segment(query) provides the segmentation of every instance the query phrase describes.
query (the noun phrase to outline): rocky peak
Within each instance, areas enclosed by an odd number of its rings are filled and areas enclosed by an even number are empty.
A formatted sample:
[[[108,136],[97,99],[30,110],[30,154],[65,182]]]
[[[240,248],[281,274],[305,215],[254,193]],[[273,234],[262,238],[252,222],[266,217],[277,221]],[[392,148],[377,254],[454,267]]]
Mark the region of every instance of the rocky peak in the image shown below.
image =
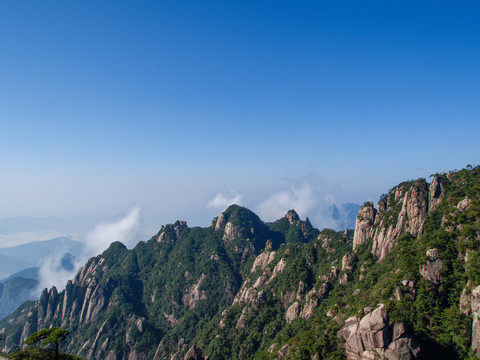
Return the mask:
[[[173,224],[169,224],[165,226],[162,226],[158,236],[157,237],[157,242],[175,241],[179,238],[181,233],[184,229],[188,228],[186,221],[182,220],[178,220]]]
[[[375,219],[376,211],[373,206],[373,202],[366,202],[360,209],[357,215],[353,243],[353,249],[354,251],[362,244],[366,242],[369,237],[371,237],[372,227],[374,223]]]
[[[388,195],[383,195],[378,204],[379,210],[375,211],[371,202],[366,203],[360,208],[357,218],[353,244],[354,251],[369,238],[373,238],[372,253],[379,257],[379,261],[383,261],[388,254],[396,244],[396,240],[402,233],[407,232],[415,236],[422,235],[428,209],[428,202],[429,190],[426,182],[423,178],[416,181],[403,183],[392,189]]]
[[[299,216],[296,212],[296,211],[292,209],[288,211],[284,217],[288,220],[291,225],[292,225],[296,223],[300,220]]]

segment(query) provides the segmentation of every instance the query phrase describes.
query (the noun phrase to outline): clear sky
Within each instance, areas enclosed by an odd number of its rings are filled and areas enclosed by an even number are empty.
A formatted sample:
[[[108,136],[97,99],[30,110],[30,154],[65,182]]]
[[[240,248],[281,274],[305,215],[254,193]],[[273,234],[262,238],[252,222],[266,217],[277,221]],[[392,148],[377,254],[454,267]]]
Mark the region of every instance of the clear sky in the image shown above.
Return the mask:
[[[7,0],[0,3],[0,218],[23,216],[109,216],[140,208],[143,224],[153,229],[182,217],[191,225],[206,226],[229,202],[236,201],[260,213],[265,220],[272,220],[290,206],[313,219],[314,225],[324,225],[320,212],[327,204],[373,200],[399,182],[479,163],[480,103],[480,1],[52,1],[27,1]]]

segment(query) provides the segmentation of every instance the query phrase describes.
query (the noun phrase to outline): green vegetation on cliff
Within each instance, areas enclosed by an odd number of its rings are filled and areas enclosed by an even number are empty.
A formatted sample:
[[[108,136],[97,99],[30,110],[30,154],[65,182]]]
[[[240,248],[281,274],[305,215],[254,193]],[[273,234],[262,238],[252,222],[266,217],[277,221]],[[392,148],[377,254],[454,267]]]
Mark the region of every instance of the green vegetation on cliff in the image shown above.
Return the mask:
[[[84,358],[159,359],[182,356],[195,344],[208,359],[344,359],[347,353],[361,358],[364,351],[387,359],[404,351],[406,358],[471,359],[480,345],[480,334],[471,320],[479,314],[480,302],[480,167],[447,174],[435,174],[430,185],[423,179],[401,183],[380,199],[377,210],[362,213],[370,216],[353,251],[353,231],[315,230],[308,220],[302,221],[292,209],[282,219],[266,224],[249,210],[235,205],[229,207],[206,228],[189,228],[183,220],[164,226],[154,237],[130,250],[119,243],[113,243],[103,254],[91,259],[62,292],[45,290],[38,302],[25,305],[0,324],[6,349],[26,341],[25,337],[42,327],[59,326],[71,330],[72,338],[63,348]],[[358,321],[376,309],[378,304],[384,304],[388,329],[402,325],[404,342],[411,348],[386,348],[394,341],[392,332],[376,347],[359,338],[357,346],[345,337],[346,320]],[[420,352],[414,349],[412,338],[420,346]]]

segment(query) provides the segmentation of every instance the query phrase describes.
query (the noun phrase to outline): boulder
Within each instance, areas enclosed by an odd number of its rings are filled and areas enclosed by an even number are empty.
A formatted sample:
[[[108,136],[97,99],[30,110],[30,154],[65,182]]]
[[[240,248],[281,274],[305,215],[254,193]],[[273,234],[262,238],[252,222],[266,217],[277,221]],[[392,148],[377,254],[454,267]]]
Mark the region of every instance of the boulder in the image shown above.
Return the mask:
[[[420,350],[413,340],[413,335],[409,332],[405,323],[395,323],[389,326],[388,314],[384,305],[380,303],[375,310],[369,311],[362,319],[358,316],[351,317],[346,320],[343,329],[339,331],[338,336],[346,341],[345,346],[346,356],[347,360],[410,360],[416,358]]]
[[[291,323],[295,318],[297,318],[300,312],[300,306],[298,302],[295,302],[287,309],[285,317],[287,323]]]
[[[428,249],[426,253],[428,257],[427,264],[422,266],[420,269],[420,273],[424,279],[430,281],[436,285],[440,284],[442,280],[441,271],[443,267],[443,263],[439,256],[439,251],[435,248],[431,249]]]

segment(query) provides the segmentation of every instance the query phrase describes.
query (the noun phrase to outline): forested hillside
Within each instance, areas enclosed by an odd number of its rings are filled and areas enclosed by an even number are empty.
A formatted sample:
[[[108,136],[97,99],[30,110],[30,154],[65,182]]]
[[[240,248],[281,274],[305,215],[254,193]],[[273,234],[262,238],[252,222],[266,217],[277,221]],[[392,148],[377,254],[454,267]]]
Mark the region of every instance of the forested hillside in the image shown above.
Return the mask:
[[[155,236],[130,250],[120,243],[114,243],[102,254],[89,260],[61,293],[54,289],[44,290],[38,302],[25,304],[0,323],[4,351],[23,345],[29,334],[54,325],[70,330],[70,337],[64,349],[85,359],[278,359],[475,359],[480,345],[480,252],[480,166],[459,171],[433,175],[430,183],[423,179],[401,183],[382,196],[377,205],[367,201],[358,212],[355,231],[318,230],[291,210],[283,218],[272,223],[265,223],[248,209],[234,205],[225,210],[206,228],[191,228],[183,221],[163,226]]]

